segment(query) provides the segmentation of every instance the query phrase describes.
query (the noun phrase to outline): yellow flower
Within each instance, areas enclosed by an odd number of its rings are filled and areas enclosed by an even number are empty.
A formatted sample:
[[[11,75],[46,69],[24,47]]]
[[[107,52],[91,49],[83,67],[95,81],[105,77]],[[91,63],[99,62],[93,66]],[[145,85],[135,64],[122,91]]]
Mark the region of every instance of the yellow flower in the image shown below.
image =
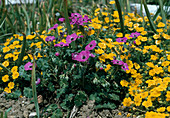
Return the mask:
[[[115,1],[110,1],[109,4],[115,4]]]
[[[3,83],[4,82],[7,82],[9,80],[9,76],[8,75],[4,75],[2,78]]]
[[[165,24],[161,22],[159,22],[157,26],[160,27],[165,27]]]
[[[120,112],[117,114],[121,116],[123,114]]]
[[[170,39],[170,35],[163,33],[162,35],[165,39],[169,40]]]
[[[130,117],[132,115],[129,113],[125,116]]]
[[[17,72],[13,72],[12,76],[14,80],[15,79],[19,77],[19,73]]]
[[[105,62],[105,55],[101,54],[103,55],[99,56],[99,60]]]
[[[168,106],[167,109],[168,112],[170,112],[170,106]]]
[[[133,102],[132,101],[130,97],[126,98],[123,100],[123,106],[130,107]]]
[[[134,103],[136,106],[140,106],[141,102],[142,102],[142,98],[138,95],[137,94],[134,98]]]
[[[90,30],[87,32],[88,36],[92,35],[96,32],[94,30]]]
[[[140,65],[136,63],[134,63],[135,69],[138,69],[136,70],[140,69]]]
[[[107,54],[107,59],[110,59],[112,61],[115,56],[116,58],[116,54],[112,53],[108,53],[110,54]]]
[[[167,55],[167,59],[170,60],[170,55]]]
[[[3,90],[6,91],[4,92],[11,93],[11,89],[7,87]]]
[[[121,33],[116,34],[117,37],[123,37],[123,34]]]
[[[9,66],[9,61],[5,61],[1,64],[6,67]]]
[[[157,60],[159,58],[157,56],[153,55],[151,55],[151,60]]]
[[[114,22],[118,23],[119,21],[120,23],[120,19],[118,18],[113,20],[115,21]]]
[[[155,39],[159,39],[160,37],[160,35],[158,34],[154,34],[153,37]]]
[[[3,53],[5,53],[11,50],[10,49],[9,47],[4,47],[3,49]]]
[[[147,99],[149,100],[143,102],[142,105],[147,108],[152,106],[152,102],[151,99]]]
[[[143,31],[142,30],[141,35],[146,35],[147,33],[147,31]]]
[[[9,89],[13,89],[14,87],[14,82],[9,82],[8,85]]]
[[[128,87],[129,84],[130,83],[125,80],[121,80],[120,85],[121,83],[122,87],[125,87],[123,86]]]
[[[162,62],[161,66],[165,67],[169,65],[170,63],[170,61],[165,61],[163,62]]]
[[[106,73],[109,69],[110,71],[111,65],[109,63],[108,65],[106,65],[105,71]]]
[[[11,70],[12,74],[14,72],[16,72],[18,71],[18,66],[14,66]]]
[[[105,17],[105,19],[104,19],[106,23],[109,23],[109,17]]]
[[[170,66],[168,66],[168,72],[170,72]]]
[[[165,107],[159,107],[161,108],[157,108],[157,112],[164,112],[165,111]]]
[[[159,33],[163,32],[163,29],[157,29],[155,30]]]
[[[18,59],[18,55],[14,56],[13,57],[13,61],[16,61]]]
[[[95,49],[95,53],[97,54],[101,54],[105,52],[101,49]]]
[[[137,45],[141,45],[141,43],[139,39],[136,39],[135,41]]]
[[[106,44],[104,43],[98,43],[98,46],[103,49],[106,49]]]
[[[23,61],[29,58],[27,57],[29,56],[24,56],[23,59]]]
[[[142,37],[141,40],[142,41],[144,42],[148,40],[147,37]]]
[[[151,62],[147,62],[146,65],[153,68],[154,66],[155,65]]]

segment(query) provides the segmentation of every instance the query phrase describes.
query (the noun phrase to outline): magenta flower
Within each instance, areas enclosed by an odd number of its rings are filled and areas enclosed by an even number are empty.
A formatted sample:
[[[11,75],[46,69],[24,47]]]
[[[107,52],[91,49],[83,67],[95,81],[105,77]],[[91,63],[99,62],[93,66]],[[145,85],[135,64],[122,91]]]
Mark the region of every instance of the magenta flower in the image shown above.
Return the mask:
[[[78,13],[71,13],[71,17],[69,18],[83,18],[81,17],[83,16]]]
[[[124,63],[121,67],[124,71],[129,70],[128,65],[127,63]]]
[[[24,68],[26,71],[31,70],[33,69],[31,67],[34,65],[30,62],[29,62],[25,64],[24,67]]]
[[[85,50],[91,50],[95,48],[96,44],[97,44],[95,40],[92,40],[85,48]]]
[[[117,65],[123,65],[125,63],[122,61],[118,61]]]
[[[48,29],[50,30],[55,29],[58,27],[58,24],[56,24],[52,27]]]
[[[40,84],[41,80],[39,77],[36,82],[36,85]]]
[[[120,43],[121,42],[126,42],[127,40],[127,38],[125,37],[121,38],[117,38],[116,41]]]
[[[111,62],[114,64],[118,64],[119,62],[119,60],[112,60]]]
[[[65,20],[65,18],[59,18],[60,23],[61,22],[64,22]]]
[[[60,47],[69,46],[69,44],[62,42],[59,43],[54,45],[54,47]]]
[[[56,38],[53,36],[47,36],[45,40],[46,41],[50,41],[50,42],[54,40]]]
[[[59,56],[60,53],[56,52],[55,55],[55,56]]]
[[[80,62],[84,62],[88,60],[90,52],[88,51],[82,51],[75,57],[75,61],[76,60]]]
[[[132,37],[132,38],[140,36],[140,33],[136,32],[134,33],[130,33],[132,34],[128,37]]]
[[[76,33],[74,33],[72,34],[67,36],[66,38],[66,42],[69,44],[73,41],[75,41],[78,37]]]

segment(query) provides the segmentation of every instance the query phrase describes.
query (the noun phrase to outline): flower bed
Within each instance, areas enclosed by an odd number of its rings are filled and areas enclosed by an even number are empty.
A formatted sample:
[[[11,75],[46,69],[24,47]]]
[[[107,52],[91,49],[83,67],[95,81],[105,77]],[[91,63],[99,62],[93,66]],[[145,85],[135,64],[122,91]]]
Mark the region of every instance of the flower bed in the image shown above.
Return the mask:
[[[167,32],[165,25],[162,21],[162,17],[158,16],[155,22],[157,34],[152,30],[147,17],[142,18],[141,16],[133,13],[124,13],[124,33],[121,28],[119,12],[109,6],[107,7],[94,9],[90,15],[85,14],[73,13],[69,16],[70,23],[67,18],[59,18],[60,24],[56,24],[47,31],[49,32],[43,31],[42,33],[38,31],[34,32],[30,35],[26,35],[14,34],[13,37],[6,39],[6,41],[1,47],[2,54],[0,56],[1,61],[0,70],[0,74],[1,78],[0,83],[2,91],[9,93],[8,97],[12,97],[16,98],[20,96],[25,96],[30,98],[35,97],[36,93],[43,96],[48,100],[54,97],[58,106],[51,110],[50,112],[54,112],[53,115],[60,113],[62,118],[62,112],[66,111],[70,112],[74,106],[79,107],[86,103],[87,100],[95,100],[95,109],[115,109],[122,103],[125,110],[129,110],[132,114],[145,116],[146,118],[157,117],[169,117],[170,107],[169,105],[170,101],[170,57],[168,49],[170,36]],[[170,21],[167,19],[167,27],[170,27]],[[37,111],[39,107],[35,105]],[[32,89],[30,88],[32,84]]]

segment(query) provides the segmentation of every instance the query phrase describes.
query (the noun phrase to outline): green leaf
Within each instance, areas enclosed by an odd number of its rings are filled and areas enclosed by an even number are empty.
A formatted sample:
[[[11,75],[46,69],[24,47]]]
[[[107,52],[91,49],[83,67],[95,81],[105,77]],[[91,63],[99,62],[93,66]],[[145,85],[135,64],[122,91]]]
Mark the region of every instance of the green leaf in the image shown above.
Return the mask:
[[[115,100],[120,100],[120,97],[117,95],[113,93],[111,94],[109,94],[110,99]]]
[[[24,91],[23,92],[24,96],[28,98],[32,98],[32,89],[28,87],[24,87]]]
[[[61,109],[58,109],[54,111],[52,116],[50,117],[53,118],[62,118],[63,116],[63,111],[62,113]]]
[[[117,106],[113,103],[111,103],[107,102],[109,103],[105,103],[102,105],[98,105],[93,108],[95,109],[115,109],[116,107]]]
[[[31,83],[32,85],[33,97],[36,110],[36,111],[38,118],[40,118],[39,109],[38,101],[37,97],[36,84],[35,86],[36,81],[36,77],[35,64],[35,59],[33,54],[33,60],[32,73],[32,79]]]
[[[143,0],[143,4],[146,12],[147,17],[148,17],[151,28],[155,33],[157,33],[155,24],[154,23],[152,19],[151,20],[150,12],[149,11],[145,0]]]
[[[78,91],[77,95],[75,96],[74,101],[75,105],[78,107],[82,106],[82,104],[86,102],[87,96],[84,91]]]

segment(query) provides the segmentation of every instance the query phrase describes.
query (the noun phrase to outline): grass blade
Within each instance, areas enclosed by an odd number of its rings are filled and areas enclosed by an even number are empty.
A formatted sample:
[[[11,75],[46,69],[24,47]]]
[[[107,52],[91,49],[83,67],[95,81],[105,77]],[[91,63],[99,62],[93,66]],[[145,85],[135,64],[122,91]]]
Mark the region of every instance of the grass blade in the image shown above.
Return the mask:
[[[119,15],[120,20],[121,30],[124,36],[124,22],[121,8],[119,1],[120,0],[115,0],[115,1]]]
[[[36,73],[35,68],[35,59],[33,54],[33,60],[32,73],[32,82],[31,80],[32,85],[33,97],[36,110],[36,111],[38,118],[40,118],[39,109],[38,101],[37,97],[36,86],[35,81],[36,83],[36,75],[35,71]]]
[[[3,113],[4,112],[0,111],[0,118],[3,118]]]
[[[151,28],[155,33],[157,33],[155,23],[154,25],[152,18],[151,20],[150,12],[149,11],[145,0],[143,0],[143,4],[146,12],[147,17],[148,17]]]
[[[5,111],[5,113],[4,118],[9,118],[7,116],[8,112],[12,109],[12,107],[8,109]]]
[[[26,30],[26,35],[30,35],[31,34],[30,29],[30,19],[26,10],[24,6],[22,4],[22,9],[26,17],[27,24],[27,28],[28,32]]]
[[[158,0],[159,4],[161,10],[162,20],[165,25],[166,30],[167,29],[166,18],[165,13],[163,9],[163,4],[162,0]]]
[[[10,73],[11,73],[11,71],[0,63],[0,67],[2,68]]]
[[[18,68],[22,63],[22,61],[25,54],[26,42],[26,36],[23,32],[23,36],[24,36],[22,45],[21,52],[18,59],[17,64]]]
[[[161,11],[160,5],[157,11],[153,17],[153,20],[154,22]],[[163,3],[164,6],[166,2],[166,0],[164,0]]]

